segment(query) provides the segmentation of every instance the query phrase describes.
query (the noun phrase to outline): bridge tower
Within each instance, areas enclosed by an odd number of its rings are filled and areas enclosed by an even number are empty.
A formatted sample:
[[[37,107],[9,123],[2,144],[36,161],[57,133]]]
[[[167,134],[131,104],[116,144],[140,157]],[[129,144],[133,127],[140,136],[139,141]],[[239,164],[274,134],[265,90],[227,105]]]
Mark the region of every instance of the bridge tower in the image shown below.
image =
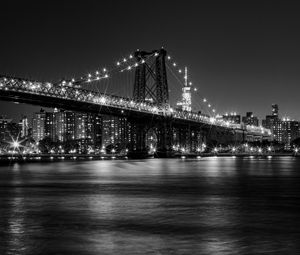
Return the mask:
[[[169,101],[169,96],[167,76],[165,60],[167,54],[166,50],[162,49],[149,52],[139,50],[135,52],[135,58],[139,64],[136,68],[135,73],[135,78],[133,96],[134,101],[143,103],[146,102],[156,105],[159,110],[163,111],[170,108]],[[155,129],[158,136],[158,148],[162,148],[171,147],[169,129],[170,123],[163,118],[162,121],[156,122],[152,122],[147,119],[137,118],[131,119],[129,118],[132,128],[132,143],[130,151],[130,155],[135,156],[143,155],[147,151],[146,146],[146,134],[149,129]]]
[[[135,78],[133,96],[133,100],[140,102],[150,102],[155,104],[161,109],[165,109],[169,107],[169,95],[165,59],[167,52],[163,49],[155,50],[151,52],[141,51],[135,51],[135,57],[140,65],[136,69],[135,74]]]

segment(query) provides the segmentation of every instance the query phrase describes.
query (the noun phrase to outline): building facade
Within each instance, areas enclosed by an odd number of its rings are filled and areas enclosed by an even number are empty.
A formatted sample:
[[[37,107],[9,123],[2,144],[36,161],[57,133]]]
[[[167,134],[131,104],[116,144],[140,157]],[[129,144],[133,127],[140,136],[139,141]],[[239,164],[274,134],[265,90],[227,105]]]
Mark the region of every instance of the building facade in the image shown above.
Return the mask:
[[[264,119],[262,123],[264,127],[270,129],[273,135],[274,140],[280,143],[284,146],[284,149],[288,150],[292,149],[292,143],[296,138],[300,137],[300,126],[299,121],[291,120],[287,118],[280,119],[279,114],[279,108],[277,104],[273,104],[272,107],[272,115],[267,115],[265,121]]]
[[[242,118],[242,122],[246,125],[255,126],[259,126],[259,121],[257,117],[253,116],[253,113],[251,112],[247,112],[245,117],[244,115]]]
[[[226,121],[227,121],[234,124],[240,124],[241,122],[241,116],[235,113],[231,113],[229,114],[225,113],[227,114],[223,115],[223,120]]]
[[[45,128],[46,112],[42,109],[38,112],[34,113],[34,115],[32,123],[32,133],[33,139],[37,142],[45,138]]]

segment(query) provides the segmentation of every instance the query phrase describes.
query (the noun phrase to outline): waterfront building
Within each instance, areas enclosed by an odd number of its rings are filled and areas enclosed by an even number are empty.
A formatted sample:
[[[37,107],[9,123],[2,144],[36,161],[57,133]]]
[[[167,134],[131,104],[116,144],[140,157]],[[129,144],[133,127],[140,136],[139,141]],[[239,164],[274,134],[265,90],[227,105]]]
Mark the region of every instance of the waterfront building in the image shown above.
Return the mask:
[[[28,128],[29,130],[28,120],[26,116],[22,116],[21,120],[20,120],[19,124],[21,131],[21,135],[19,136],[23,137],[27,137],[28,135]]]
[[[99,114],[83,113],[76,113],[74,122],[75,124],[75,138],[78,142],[80,152],[86,152],[89,150],[101,149],[102,137],[102,118]],[[72,119],[73,117],[70,115],[68,118]],[[70,128],[68,129],[72,130],[70,125],[69,124]],[[71,132],[69,135],[71,136]]]
[[[277,104],[273,104],[272,107],[272,115],[267,115],[265,120],[262,121],[264,127],[270,129],[273,135],[274,140],[278,142],[283,144],[286,150],[290,150],[291,148],[292,141],[299,137],[300,137],[299,121],[291,120],[287,118],[280,119],[279,114],[279,108]]]
[[[56,142],[58,139],[56,132],[56,122],[55,113],[53,112],[46,112],[45,119],[45,137],[51,138],[50,139],[51,141]]]
[[[131,128],[129,123],[125,117],[120,117],[104,115],[102,117],[102,144],[105,149],[108,146],[113,146],[113,147],[117,146],[121,149],[125,149],[126,147],[130,142],[131,141],[130,136],[130,132]]]
[[[270,129],[273,135],[274,140],[278,141],[278,142],[282,143],[282,123],[279,117],[279,108],[277,104],[272,104],[272,114],[266,116],[265,120],[262,121],[262,126],[265,128]]]
[[[229,113],[231,114],[225,113],[227,114],[223,115],[223,120],[234,124],[240,124],[241,122],[241,116],[239,115],[234,112],[235,113]]]
[[[0,140],[2,141],[7,140],[8,136],[8,127],[9,123],[13,122],[12,121],[12,119],[9,119],[2,117],[0,119]]]
[[[284,145],[286,150],[290,150],[292,147],[291,145],[293,140],[294,140],[299,137],[300,137],[300,133],[299,126],[300,128],[299,121],[292,120],[284,118],[282,121],[282,135],[281,140]]]
[[[253,112],[248,112],[245,114],[247,115],[242,117],[242,122],[246,125],[255,126],[259,126],[259,121],[257,117],[253,116]]]
[[[34,113],[33,121],[32,123],[33,139],[37,142],[38,142],[43,139],[44,139],[45,135],[45,126],[46,112],[42,109],[38,112]]]
[[[49,137],[52,141],[57,142],[64,142],[72,140],[76,139],[75,138],[75,113],[73,112],[61,110],[54,109],[54,112],[48,112],[46,113],[45,124],[45,136]]]

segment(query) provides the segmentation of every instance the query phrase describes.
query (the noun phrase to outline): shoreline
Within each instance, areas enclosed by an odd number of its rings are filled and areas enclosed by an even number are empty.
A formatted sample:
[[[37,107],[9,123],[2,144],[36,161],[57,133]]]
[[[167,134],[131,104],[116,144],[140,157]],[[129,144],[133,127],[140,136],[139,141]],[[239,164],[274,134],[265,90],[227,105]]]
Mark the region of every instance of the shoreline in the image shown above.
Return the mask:
[[[150,155],[146,157],[134,158],[128,157],[127,155],[107,154],[99,155],[69,154],[36,154],[32,155],[0,155],[0,164],[11,163],[25,163],[42,162],[46,162],[50,163],[53,162],[76,161],[85,161],[108,160],[128,160],[141,159],[162,158],[155,155]],[[225,157],[248,158],[259,158],[282,157],[300,157],[300,153],[296,154],[292,152],[287,153],[198,153],[174,154],[168,157],[163,158],[184,159],[197,159],[209,157]]]

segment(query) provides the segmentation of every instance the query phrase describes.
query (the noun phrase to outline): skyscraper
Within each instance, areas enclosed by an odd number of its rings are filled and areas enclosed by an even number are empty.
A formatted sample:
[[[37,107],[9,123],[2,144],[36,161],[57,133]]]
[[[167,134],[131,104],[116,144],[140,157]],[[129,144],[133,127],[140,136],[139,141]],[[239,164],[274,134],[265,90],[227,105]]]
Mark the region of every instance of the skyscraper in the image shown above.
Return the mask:
[[[291,149],[291,144],[293,140],[299,137],[300,137],[300,132],[299,128],[300,126],[299,122],[294,120],[291,120],[288,118],[279,119],[279,112],[278,110],[279,108],[277,104],[273,104],[272,107],[272,115],[267,115],[265,120],[263,120],[263,126],[266,128],[270,129],[273,134],[274,138],[274,140],[278,141],[280,143],[284,144],[284,148],[288,150]]]
[[[102,134],[102,143],[104,147],[111,146],[117,146],[125,149],[128,144],[129,142],[130,144],[130,125],[126,118],[122,117],[110,116],[105,115],[101,117],[103,118]]]
[[[272,116],[277,116],[278,118],[279,110],[278,104],[272,104]]]
[[[78,142],[80,151],[83,152],[87,151],[89,148],[92,149],[99,149],[101,148],[102,138],[102,118],[99,114],[83,113],[76,113],[75,116],[75,138]]]
[[[41,140],[45,137],[45,122],[46,114],[44,110],[42,109],[38,112],[34,113],[33,121],[32,125],[33,131],[33,139],[37,142]]]
[[[19,124],[21,131],[21,137],[27,137],[28,135],[28,128],[29,130],[28,120],[26,116],[22,116],[21,120],[20,120]]]
[[[58,138],[57,139],[56,130],[56,122],[55,113],[53,112],[46,112],[45,119],[45,136],[51,139],[51,141],[52,141],[56,142]]]
[[[13,122],[12,121],[12,119],[9,119],[2,117],[0,119],[0,140],[4,140],[3,141],[8,139],[8,127],[9,123]]]
[[[285,149],[290,150],[292,141],[299,137],[300,137],[300,132],[299,128],[300,126],[298,121],[286,119],[283,119],[282,124],[282,134],[281,141],[284,143]]]
[[[187,66],[186,68],[185,66],[184,86],[182,89],[182,95],[181,102],[180,100],[177,104],[178,107],[179,105],[180,110],[185,111],[186,111],[190,112],[192,109],[192,105],[191,88],[191,83],[188,82]]]

